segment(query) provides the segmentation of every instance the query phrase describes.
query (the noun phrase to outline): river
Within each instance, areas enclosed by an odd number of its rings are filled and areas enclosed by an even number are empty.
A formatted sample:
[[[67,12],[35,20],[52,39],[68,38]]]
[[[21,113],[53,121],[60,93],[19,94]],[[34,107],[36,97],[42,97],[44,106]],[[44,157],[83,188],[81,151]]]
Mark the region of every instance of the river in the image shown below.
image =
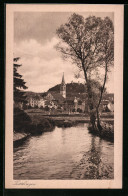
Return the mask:
[[[42,180],[55,179],[62,179],[60,180],[69,179],[81,179],[79,180],[86,179],[114,179],[114,144],[110,142],[104,140],[100,138],[89,133],[87,129],[87,124],[80,124],[76,126],[68,128],[60,128],[56,127],[52,132],[46,132],[39,136],[33,136],[26,140],[24,144],[19,147],[15,148],[14,149],[13,163],[14,169],[14,180],[27,180],[38,179]]]

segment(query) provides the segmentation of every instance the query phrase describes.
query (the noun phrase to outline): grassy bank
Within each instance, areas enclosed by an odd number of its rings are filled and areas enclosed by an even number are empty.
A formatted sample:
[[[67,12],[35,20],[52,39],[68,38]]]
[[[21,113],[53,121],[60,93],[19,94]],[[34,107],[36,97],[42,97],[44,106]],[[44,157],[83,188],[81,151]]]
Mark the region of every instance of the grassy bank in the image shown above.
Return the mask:
[[[59,115],[61,116],[55,115],[47,115],[45,116],[40,113],[28,113],[28,114],[32,120],[33,123],[38,123],[42,122],[44,118],[51,121],[54,126],[61,127],[71,127],[77,125],[79,123],[89,123],[90,121],[88,116],[80,115]],[[101,119],[102,123],[103,129],[100,133],[96,130],[92,130],[90,126],[89,128],[88,126],[89,132],[102,138],[110,141],[114,141],[114,119],[112,118],[108,118],[108,115],[104,114]]]
[[[79,123],[89,123],[90,119],[88,115],[86,114],[87,115],[81,114],[73,114],[67,115],[63,114],[59,115],[44,115],[44,113],[31,112],[26,111],[29,116],[33,122],[41,122],[43,118],[44,119],[45,118],[46,119],[50,119],[54,121],[67,121]],[[101,118],[102,121],[104,122],[108,122],[113,123],[114,119],[113,115],[107,114],[103,114]]]
[[[76,112],[78,113],[73,113],[73,112],[69,114],[68,112],[62,112],[64,113],[60,112],[62,113],[56,112],[58,113],[52,113],[52,111],[49,115],[49,111],[45,111],[42,109],[29,109],[24,111],[27,112],[25,113],[32,115],[37,115],[35,114],[40,115],[46,117],[50,116],[51,117],[61,117],[59,118],[66,117],[72,117],[70,118],[75,117],[79,117],[77,118],[82,117],[89,117],[89,114],[87,113],[80,113]],[[109,118],[113,119],[114,117],[114,113],[110,112],[103,112],[101,116],[101,118]]]
[[[84,115],[51,115],[42,115],[42,113],[28,112],[29,113],[22,111],[24,110],[15,109],[14,114],[14,131],[17,133],[27,134],[27,136],[23,136],[25,137],[20,139],[16,139],[20,141],[19,142],[24,140],[28,135],[38,135],[42,134],[44,132],[51,131],[56,127],[54,126],[61,127],[70,127],[75,126],[79,123],[89,123],[89,117]],[[107,118],[105,115],[105,118],[101,118],[103,123],[103,124],[107,124],[108,127],[104,127],[102,131],[100,133],[97,131],[92,130],[90,126],[89,128],[89,132],[96,135],[100,136],[102,138],[107,139],[113,141],[114,139],[114,133],[113,122],[114,122],[113,118]],[[111,129],[110,127],[111,125]]]
[[[52,120],[52,119],[41,118],[41,119],[36,118],[36,120],[34,120],[25,112],[24,111],[17,108],[16,110],[15,108],[14,115],[14,131],[15,133],[19,133],[23,134],[25,133],[29,135],[31,134],[32,135],[38,135],[43,133],[44,132],[53,130],[54,126],[55,126],[53,121]]]
[[[114,142],[114,124],[109,123],[105,123],[101,122],[102,129],[101,130],[101,131],[96,130],[98,129],[95,130],[91,128],[93,127],[89,126],[88,127],[89,132],[93,134],[94,135],[98,136],[103,139],[113,142]]]
[[[30,136],[30,134],[26,133],[18,133],[14,132],[13,139],[13,146],[16,148],[23,144]]]

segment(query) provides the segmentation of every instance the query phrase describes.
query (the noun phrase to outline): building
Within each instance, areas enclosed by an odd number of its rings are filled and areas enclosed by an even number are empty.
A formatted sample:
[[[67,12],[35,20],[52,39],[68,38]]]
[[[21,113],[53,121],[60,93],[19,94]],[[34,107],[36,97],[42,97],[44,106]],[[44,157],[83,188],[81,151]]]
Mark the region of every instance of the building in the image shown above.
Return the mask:
[[[78,101],[76,97],[75,96],[74,103],[74,108],[76,112],[78,108]]]
[[[62,81],[60,87],[60,94],[64,97],[62,98],[66,98],[66,84],[64,78],[64,74],[63,72]]]
[[[108,104],[108,109],[112,112],[114,112],[114,100],[110,100]]]
[[[38,106],[39,108],[43,107],[44,109],[45,105],[45,100],[42,98],[38,100]]]
[[[33,96],[27,97],[27,103],[28,101],[27,106],[33,107],[31,108],[39,107],[37,108],[45,107],[45,101],[42,97],[35,95],[37,96]]]
[[[59,93],[53,92],[49,92],[45,95],[47,96],[44,96],[44,98],[46,106],[50,108],[50,109],[54,108],[55,109],[62,108],[63,104],[64,104],[64,100],[65,100],[61,94]]]
[[[102,111],[109,111],[114,112],[114,94],[110,93],[109,94],[105,94],[104,93],[103,98],[101,102],[101,107],[100,107]]]
[[[76,112],[81,113],[89,113],[88,98],[86,86],[80,83],[76,83],[72,82],[68,84],[65,83],[64,72],[62,76],[62,81],[60,85],[58,84],[54,87],[50,89],[47,92],[43,93],[35,93],[31,92],[27,93],[27,99],[28,101],[27,108],[43,108],[48,110],[52,110],[57,113],[57,112],[68,113]],[[103,98],[100,105],[100,110],[103,112],[114,111],[114,95],[112,94],[107,94],[107,93],[103,95]]]

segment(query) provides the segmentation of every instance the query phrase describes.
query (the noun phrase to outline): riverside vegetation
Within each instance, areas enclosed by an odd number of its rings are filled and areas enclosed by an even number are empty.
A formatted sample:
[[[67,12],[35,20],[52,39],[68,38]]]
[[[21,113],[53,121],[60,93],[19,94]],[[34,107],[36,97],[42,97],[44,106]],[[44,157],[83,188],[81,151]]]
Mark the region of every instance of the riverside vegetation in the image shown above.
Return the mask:
[[[69,118],[64,116],[58,119],[55,117],[48,116],[44,116],[38,113],[34,115],[35,114],[29,113],[28,114],[23,110],[18,109],[20,108],[15,108],[14,111],[14,129],[15,133],[20,133],[25,134],[25,137],[22,138],[21,142],[24,141],[24,138],[28,138],[28,136],[33,135],[39,135],[45,132],[54,130],[55,126],[60,127],[65,127],[63,128],[69,127],[76,126],[76,124],[80,123],[80,122],[85,123],[90,122],[87,120],[84,122],[82,118],[79,119],[78,117],[75,118],[71,116]],[[88,126],[88,129],[91,134],[94,134],[104,139],[106,139],[110,141],[113,141],[114,139],[114,128],[113,121],[111,121],[107,123],[103,123],[104,128],[99,132],[97,129],[97,131],[92,129],[91,126]],[[18,143],[18,140],[17,141]],[[16,141],[15,142],[16,144]]]

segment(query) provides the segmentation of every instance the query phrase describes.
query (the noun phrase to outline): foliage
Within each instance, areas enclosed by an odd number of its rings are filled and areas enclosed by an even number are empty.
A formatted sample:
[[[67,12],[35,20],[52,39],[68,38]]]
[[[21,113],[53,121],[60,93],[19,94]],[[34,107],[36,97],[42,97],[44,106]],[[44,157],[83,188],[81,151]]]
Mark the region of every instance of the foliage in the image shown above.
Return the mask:
[[[56,47],[61,53],[64,59],[71,59],[73,64],[77,65],[79,72],[78,74],[83,73],[85,81],[87,86],[88,100],[90,111],[90,121],[94,129],[95,127],[96,115],[98,122],[98,130],[100,126],[98,110],[102,99],[103,94],[105,90],[105,86],[110,66],[113,65],[114,57],[114,31],[113,22],[106,16],[103,20],[99,17],[91,16],[85,19],[83,16],[74,13],[69,19],[67,24],[61,25],[57,30],[57,35],[61,40]],[[101,75],[101,71],[105,73]]]
[[[25,83],[23,78],[22,80],[22,75],[19,74],[17,70],[17,69],[22,65],[17,63],[17,61],[21,58],[17,57],[19,58],[14,58],[13,61],[14,61],[13,65],[14,79],[14,101],[17,102],[21,102],[25,103],[26,101],[26,96],[25,96],[23,91],[20,90],[22,89],[27,89],[26,84],[25,86],[26,82]]]
[[[75,112],[75,109],[73,107],[72,112]]]
[[[82,113],[82,111],[79,107],[77,110],[77,112]]]
[[[47,106],[46,105],[44,109],[46,110],[44,111],[49,111],[49,107]]]
[[[69,94],[70,92],[74,93],[78,93],[76,94],[80,93],[84,93],[86,89],[84,84],[80,83],[81,84],[75,83],[67,83],[66,86],[66,93]],[[49,89],[49,91],[53,91],[59,93],[60,91],[60,84],[57,85]]]
[[[30,117],[26,114],[28,113],[26,113],[22,110],[18,108],[14,108],[14,128],[15,132],[25,132],[25,130],[28,131],[26,130],[29,125],[30,125],[31,121]]]

